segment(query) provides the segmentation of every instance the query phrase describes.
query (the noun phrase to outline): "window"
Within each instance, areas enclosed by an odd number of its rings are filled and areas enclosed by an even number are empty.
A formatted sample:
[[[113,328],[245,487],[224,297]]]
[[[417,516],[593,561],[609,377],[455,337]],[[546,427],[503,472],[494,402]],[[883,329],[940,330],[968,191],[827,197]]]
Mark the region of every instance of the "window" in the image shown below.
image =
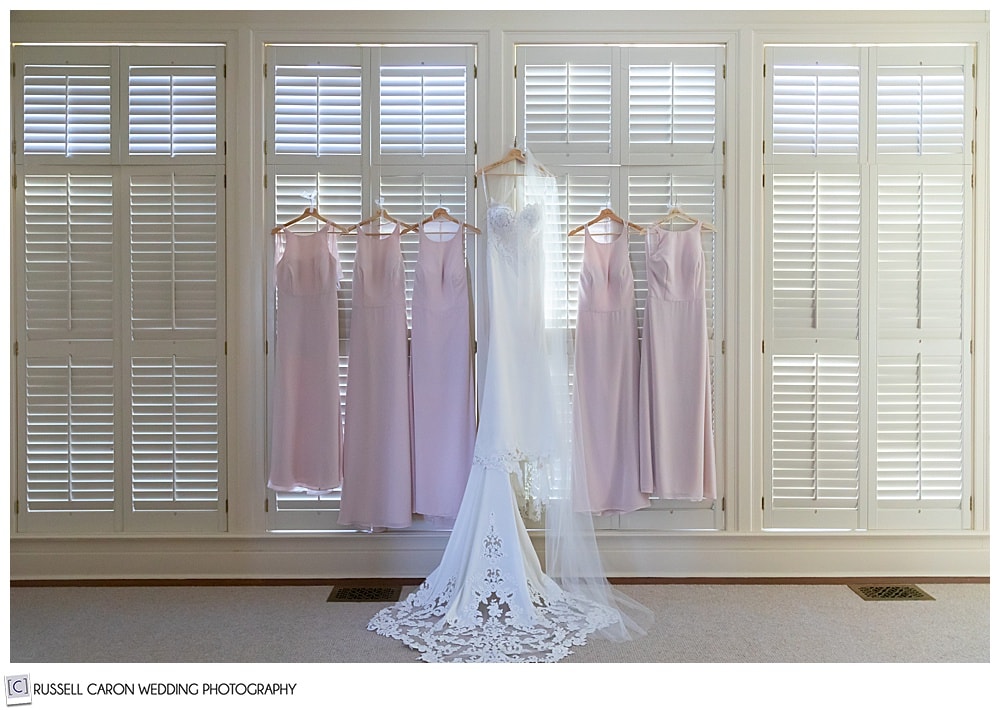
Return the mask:
[[[564,234],[609,206],[622,217],[641,225],[653,223],[675,206],[714,224],[719,231],[702,236],[706,262],[706,296],[719,498],[724,497],[725,463],[723,443],[725,439],[722,296],[724,214],[725,122],[724,46],[559,46],[525,45],[517,47],[516,134],[544,165],[558,176]],[[721,529],[724,523],[720,501],[690,502],[654,500],[651,509],[598,519],[599,525],[629,529]],[[554,315],[574,325],[577,309],[577,287],[583,252],[583,239],[569,237],[566,243],[565,301],[555,306],[566,311]],[[640,324],[646,296],[644,236],[631,232],[629,243]]]
[[[81,47],[19,46],[15,48],[15,276],[18,294],[17,323],[18,460],[17,529],[26,532],[209,531],[225,530],[225,464],[224,51],[222,47]]]
[[[766,449],[764,497],[765,528],[893,529],[898,528],[964,529],[971,524],[969,471],[971,339],[970,246],[972,159],[972,50],[967,47],[772,47],[767,48],[767,111],[765,155],[767,272],[765,347]]]
[[[275,224],[296,217],[313,200],[322,214],[344,226],[353,225],[374,212],[379,204],[400,220],[414,223],[442,205],[456,218],[474,220],[475,108],[475,49],[470,45],[392,47],[272,45],[267,48],[266,106],[268,198]],[[338,530],[339,490],[323,496],[268,491],[268,528],[274,530]],[[342,412],[345,406],[355,234],[338,237],[338,250],[344,274],[339,293],[341,338],[339,370]],[[415,232],[402,236],[408,305],[411,297],[418,241]],[[269,315],[274,315],[274,284],[270,271],[268,277]],[[466,241],[470,266],[475,263],[474,240]],[[274,322],[268,322],[268,334],[273,333]],[[414,528],[422,526],[417,515]]]

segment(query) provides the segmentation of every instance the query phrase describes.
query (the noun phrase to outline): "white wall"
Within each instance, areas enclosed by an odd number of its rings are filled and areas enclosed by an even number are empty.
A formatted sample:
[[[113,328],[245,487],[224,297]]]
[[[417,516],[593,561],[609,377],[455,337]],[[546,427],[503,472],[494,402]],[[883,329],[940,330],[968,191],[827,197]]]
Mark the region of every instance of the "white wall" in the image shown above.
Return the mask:
[[[762,84],[759,70],[765,42],[973,41],[979,43],[979,106],[988,106],[988,13],[978,11],[946,12],[510,12],[12,12],[12,42],[214,41],[227,43],[228,188],[228,430],[229,532],[207,536],[64,536],[11,534],[11,579],[100,578],[251,578],[422,577],[435,566],[446,541],[446,533],[322,534],[267,533],[264,507],[266,474],[264,469],[265,399],[259,384],[265,371],[263,275],[266,249],[263,198],[262,63],[266,42],[386,42],[410,39],[417,30],[422,41],[468,41],[480,45],[480,116],[503,116],[503,121],[480,121],[479,156],[502,155],[512,137],[512,82],[507,75],[517,41],[555,41],[572,31],[573,41],[666,42],[724,41],[731,47],[727,81],[737,82],[732,179],[737,188],[728,195],[727,223],[748,225],[732,261],[754,265],[728,285],[730,342],[759,342],[761,232],[760,155]],[[973,529],[959,533],[870,533],[766,532],[761,524],[760,352],[744,349],[728,360],[728,406],[735,408],[726,443],[728,508],[725,530],[711,533],[604,532],[599,539],[610,577],[660,577],[989,576],[986,402],[981,398],[976,410],[974,497]],[[986,284],[987,199],[977,199],[977,283]],[[988,195],[988,135],[982,129],[977,150],[978,197]],[[986,334],[987,291],[981,287],[975,295],[975,332]],[[976,367],[985,369],[988,357],[985,337],[977,337]]]

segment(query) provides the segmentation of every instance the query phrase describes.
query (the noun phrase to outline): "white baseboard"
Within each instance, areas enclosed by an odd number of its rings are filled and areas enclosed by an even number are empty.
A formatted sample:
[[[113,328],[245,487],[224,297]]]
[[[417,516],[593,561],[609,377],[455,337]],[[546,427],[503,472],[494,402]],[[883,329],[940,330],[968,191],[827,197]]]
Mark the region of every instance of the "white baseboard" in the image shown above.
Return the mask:
[[[10,577],[12,581],[63,580],[243,580],[247,579],[276,580],[358,578],[423,578],[438,565],[448,533],[388,533],[374,534],[355,533],[186,536],[88,537],[18,536],[10,540]],[[747,534],[710,533],[673,534],[618,531],[599,534],[599,545],[609,578],[658,578],[989,577],[989,535],[985,533],[937,534],[917,533],[865,534],[769,533]],[[544,545],[541,537],[532,537],[541,556]]]

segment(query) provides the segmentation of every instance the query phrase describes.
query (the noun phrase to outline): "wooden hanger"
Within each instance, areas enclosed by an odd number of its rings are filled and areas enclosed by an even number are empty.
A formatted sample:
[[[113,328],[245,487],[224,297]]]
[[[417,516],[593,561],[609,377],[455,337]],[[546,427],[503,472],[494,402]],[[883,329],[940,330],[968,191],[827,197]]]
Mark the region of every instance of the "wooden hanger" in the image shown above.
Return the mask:
[[[619,216],[609,208],[604,208],[598,215],[586,223],[575,228],[568,233],[570,237],[597,223],[607,219],[629,227],[641,233],[645,233],[645,229],[640,226],[625,220]]]
[[[655,223],[657,226],[666,224],[676,217],[678,217],[696,223],[701,222],[701,231],[716,232],[714,225],[710,222],[702,220],[689,214],[677,206],[672,206],[666,215]]]
[[[481,234],[481,230],[474,226],[460,220],[451,215],[445,207],[437,207],[430,216],[424,219],[417,224],[405,230],[406,232],[416,230],[419,226],[428,224],[429,222],[437,220],[445,220],[453,222],[477,234]]]
[[[491,172],[500,167],[508,163],[515,162],[523,165],[527,165],[527,157],[521,149],[515,146],[502,158],[476,171],[474,175],[479,176],[487,172]],[[539,169],[544,175],[553,176],[543,165],[538,164]],[[517,175],[513,173],[509,175]]]
[[[386,220],[402,227],[401,234],[416,227],[415,226],[404,222],[390,215],[384,208],[380,207],[372,216],[348,228],[347,231],[352,232],[362,227],[377,221]]]
[[[348,232],[345,228],[320,214],[315,207],[310,206],[304,209],[302,213],[294,218],[284,223],[273,228],[271,231],[272,236],[276,235],[291,225],[308,218],[314,218],[331,226],[343,233]]]

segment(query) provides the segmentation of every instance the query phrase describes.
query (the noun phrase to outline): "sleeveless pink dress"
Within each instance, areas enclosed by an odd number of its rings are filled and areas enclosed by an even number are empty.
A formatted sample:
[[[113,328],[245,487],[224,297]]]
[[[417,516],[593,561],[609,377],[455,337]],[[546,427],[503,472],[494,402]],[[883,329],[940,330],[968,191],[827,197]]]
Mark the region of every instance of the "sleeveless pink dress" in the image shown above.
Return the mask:
[[[716,498],[716,480],[705,293],[705,265],[699,222],[684,231],[670,231],[657,226],[650,227],[647,236],[647,270],[648,292],[641,347],[640,382],[640,464],[642,491],[667,499],[696,500]]]
[[[391,234],[384,236],[359,229],[353,279],[351,326],[348,347],[348,375],[345,409],[343,484],[339,524],[363,529],[382,528],[404,528],[412,525],[412,476],[405,278],[399,226],[395,225]]]
[[[588,228],[584,232],[585,244],[579,282],[579,294],[574,363],[574,462],[585,474],[589,501],[576,500],[576,509],[602,514],[625,513],[649,506],[649,495],[640,491],[638,418],[639,376],[638,331],[634,299],[634,279],[628,252],[628,227],[623,225],[621,232],[608,243],[596,241]]]
[[[268,488],[279,491],[326,493],[340,486],[342,438],[339,385],[337,376],[339,357],[338,288],[340,273],[335,237],[329,225],[312,234],[299,234],[285,230],[276,234],[275,251],[276,315],[275,320],[275,364],[272,397],[270,456]]]
[[[412,300],[411,371],[414,467],[414,512],[434,518],[437,525],[448,527],[457,514],[471,469],[476,426],[475,398],[472,362],[469,278],[464,253],[464,226],[438,222],[444,229],[439,238],[436,231],[429,234],[425,225],[418,227],[419,243]]]

